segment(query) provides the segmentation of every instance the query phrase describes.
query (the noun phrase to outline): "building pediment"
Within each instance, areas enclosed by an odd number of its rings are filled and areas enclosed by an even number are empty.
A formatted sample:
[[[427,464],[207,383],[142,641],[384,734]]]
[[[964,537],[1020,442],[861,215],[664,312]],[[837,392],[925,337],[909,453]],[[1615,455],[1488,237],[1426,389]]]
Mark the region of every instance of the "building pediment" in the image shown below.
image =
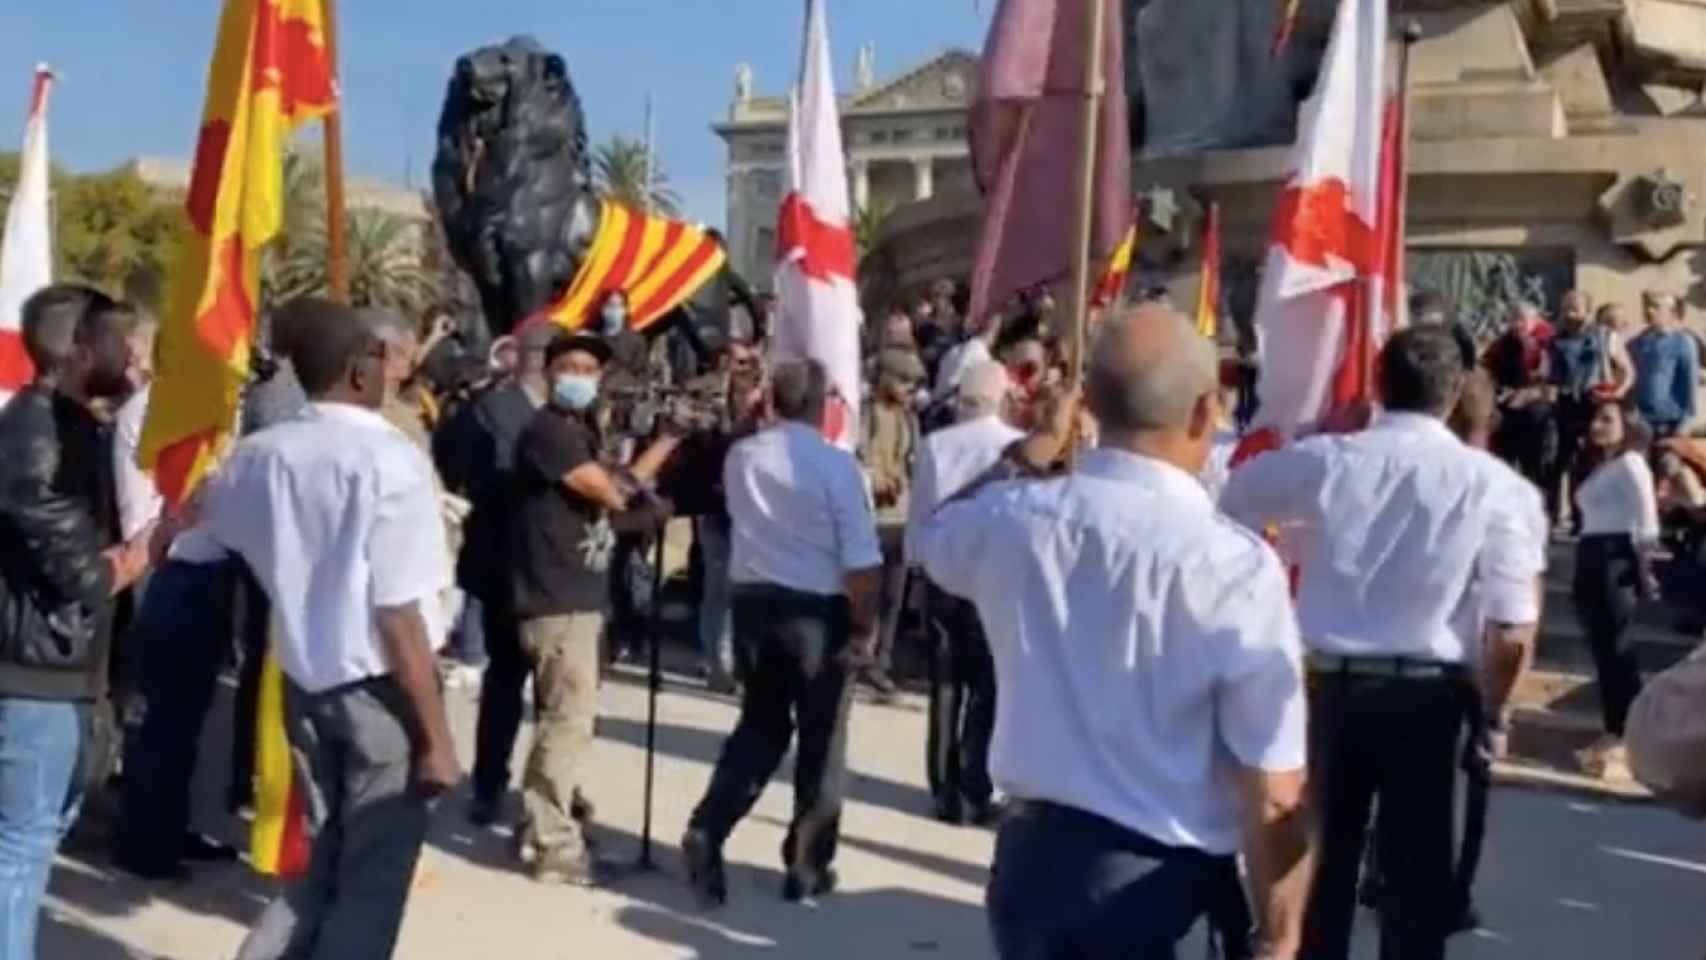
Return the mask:
[[[949,109],[963,109],[970,105],[976,87],[978,59],[974,54],[961,50],[951,50],[896,77],[879,84],[850,98],[843,110],[851,113]]]

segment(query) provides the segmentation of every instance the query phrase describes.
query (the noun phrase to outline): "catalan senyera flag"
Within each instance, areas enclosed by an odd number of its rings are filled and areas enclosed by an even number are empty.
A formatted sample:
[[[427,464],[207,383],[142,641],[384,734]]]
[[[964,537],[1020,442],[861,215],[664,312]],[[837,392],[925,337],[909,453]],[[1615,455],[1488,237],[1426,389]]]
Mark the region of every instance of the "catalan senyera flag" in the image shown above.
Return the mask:
[[[280,231],[283,223],[283,163],[286,141],[299,126],[333,111],[337,101],[335,74],[326,46],[327,14],[322,0],[226,0],[220,19],[185,210],[188,222],[156,345],[156,374],[140,442],[139,463],[152,472],[167,503],[178,504],[192,491],[230,441],[236,423],[241,388],[248,377],[262,250]],[[252,836],[252,858],[260,872],[290,876],[306,867],[308,849],[302,794],[295,785],[283,722],[283,683],[275,659],[268,653],[258,718],[256,818]]]
[[[1115,302],[1125,288],[1140,241],[1138,221],[1136,217],[1119,245],[1110,257],[1096,285],[1090,301],[1093,306],[1105,307]]]
[[[678,221],[636,211],[606,198],[601,204],[599,224],[580,271],[563,295],[545,311],[548,317],[571,331],[584,325],[609,292],[623,291],[628,303],[631,329],[644,329],[692,296],[721,270],[726,261],[726,251],[705,229]]]
[[[1295,32],[1300,12],[1301,0],[1279,0],[1279,17],[1270,47],[1270,56],[1277,57],[1286,51]]]
[[[1217,336],[1222,287],[1221,267],[1222,251],[1220,212],[1218,204],[1210,204],[1204,230],[1202,260],[1199,278],[1198,299],[1195,318],[1197,332],[1207,338],[1213,339]]]

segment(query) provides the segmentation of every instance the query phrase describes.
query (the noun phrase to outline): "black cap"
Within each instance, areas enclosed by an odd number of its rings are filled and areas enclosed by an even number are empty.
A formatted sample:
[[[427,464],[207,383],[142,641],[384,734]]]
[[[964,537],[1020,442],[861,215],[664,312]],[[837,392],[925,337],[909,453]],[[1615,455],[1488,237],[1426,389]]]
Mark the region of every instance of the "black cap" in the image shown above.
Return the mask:
[[[613,352],[608,342],[602,338],[592,334],[576,332],[565,332],[553,339],[545,350],[545,364],[550,365],[558,357],[572,351],[583,351],[595,357],[602,366],[608,364],[613,356]]]

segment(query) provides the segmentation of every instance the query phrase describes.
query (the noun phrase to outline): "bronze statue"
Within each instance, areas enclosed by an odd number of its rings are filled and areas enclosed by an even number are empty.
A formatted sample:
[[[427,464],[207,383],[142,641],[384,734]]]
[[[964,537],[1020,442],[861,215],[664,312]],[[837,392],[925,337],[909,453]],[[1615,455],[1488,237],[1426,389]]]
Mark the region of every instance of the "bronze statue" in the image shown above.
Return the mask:
[[[494,337],[509,333],[517,323],[551,305],[577,276],[599,226],[600,202],[593,185],[584,112],[563,58],[528,37],[516,37],[501,45],[481,48],[457,60],[441,113],[433,175],[434,197],[451,255],[473,280],[483,309],[486,331]],[[727,269],[674,312],[647,329],[648,336],[670,331],[703,360],[709,333],[727,337],[729,299],[744,302],[756,318],[761,315],[748,287]]]

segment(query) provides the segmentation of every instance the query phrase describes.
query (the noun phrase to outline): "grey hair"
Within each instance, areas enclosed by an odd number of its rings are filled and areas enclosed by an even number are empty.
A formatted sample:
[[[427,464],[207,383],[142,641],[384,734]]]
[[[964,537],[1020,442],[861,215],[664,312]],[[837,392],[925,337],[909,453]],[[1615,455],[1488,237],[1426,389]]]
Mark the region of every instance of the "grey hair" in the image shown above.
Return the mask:
[[[1002,404],[1011,388],[1010,378],[1005,367],[997,361],[985,361],[972,365],[963,374],[957,391],[956,404],[959,419],[968,420],[999,412]]]
[[[1110,317],[1096,342],[1088,377],[1086,395],[1092,413],[1107,431],[1141,432],[1179,427],[1187,424],[1199,399],[1218,388],[1218,356],[1213,342],[1200,335],[1184,315],[1161,302],[1143,304]],[[1131,341],[1137,337],[1155,339],[1140,349],[1132,349]]]
[[[372,334],[383,336],[398,334],[409,337],[418,337],[418,329],[416,324],[396,310],[382,307],[360,308],[357,313],[361,321]]]
[[[808,358],[779,362],[771,371],[771,391],[776,414],[783,419],[815,424],[821,421],[827,400],[828,378],[824,367],[818,360]]]

